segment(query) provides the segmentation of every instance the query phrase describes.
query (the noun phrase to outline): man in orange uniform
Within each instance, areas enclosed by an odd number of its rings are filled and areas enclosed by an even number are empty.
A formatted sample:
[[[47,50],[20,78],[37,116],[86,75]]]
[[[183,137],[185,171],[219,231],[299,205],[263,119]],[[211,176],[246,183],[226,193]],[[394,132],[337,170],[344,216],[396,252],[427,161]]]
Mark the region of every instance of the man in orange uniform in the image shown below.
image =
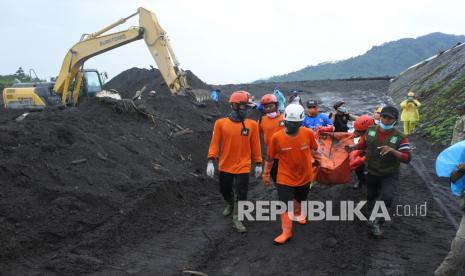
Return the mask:
[[[272,136],[268,150],[263,177],[264,186],[270,185],[270,172],[274,159],[279,159],[279,169],[277,175],[277,188],[279,200],[287,204],[294,201],[294,210],[298,224],[306,224],[306,217],[301,215],[301,202],[306,200],[309,190],[309,185],[313,177],[312,151],[317,150],[318,146],[313,131],[304,127],[300,127],[305,115],[304,108],[298,104],[291,104],[286,107],[284,116],[285,120],[285,130],[281,130],[277,132]],[[292,237],[292,220],[288,211],[280,215],[282,230],[282,234],[274,239],[275,244],[283,244]]]
[[[246,228],[238,218],[238,200],[246,200],[247,196],[249,180],[249,175],[251,171],[251,159],[256,163],[255,176],[260,177],[262,173],[262,169],[261,165],[262,159],[258,125],[256,121],[250,119],[246,119],[250,103],[250,94],[245,91],[238,91],[231,94],[229,101],[231,105],[232,111],[228,117],[219,119],[215,122],[213,134],[208,154],[207,175],[213,178],[215,169],[213,161],[219,158],[219,181],[220,191],[227,204],[222,214],[227,216],[233,213],[233,226],[239,232],[246,232]]]
[[[261,104],[264,108],[265,115],[260,118],[259,123],[260,132],[263,133],[264,142],[266,147],[268,148],[272,135],[278,131],[284,129],[284,115],[278,111],[278,100],[276,96],[272,94],[265,94],[261,99]],[[277,171],[278,167],[278,161],[279,160],[275,159],[270,173],[272,180],[276,182]]]

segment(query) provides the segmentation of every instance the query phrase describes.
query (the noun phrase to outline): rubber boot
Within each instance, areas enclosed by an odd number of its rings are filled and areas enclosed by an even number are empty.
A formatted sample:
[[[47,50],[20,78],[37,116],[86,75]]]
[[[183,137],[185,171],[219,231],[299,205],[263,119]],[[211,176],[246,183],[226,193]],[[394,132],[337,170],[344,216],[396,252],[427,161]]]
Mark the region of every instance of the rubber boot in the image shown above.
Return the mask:
[[[236,201],[235,200],[234,205],[232,218],[233,220],[233,227],[238,231],[236,232],[243,233],[247,231],[247,229],[246,228],[240,220],[239,222],[238,215],[238,202]]]
[[[275,244],[280,245],[284,244],[285,243],[290,239],[292,238],[292,221],[289,216],[289,212],[288,214],[287,212],[280,215],[282,229],[282,233],[274,239]]]
[[[228,201],[226,206],[223,211],[223,216],[228,216],[232,214],[234,206],[233,208],[233,204],[234,205],[232,201]]]
[[[301,202],[294,200],[294,215],[297,221],[300,225],[305,225],[307,222],[307,220],[305,216],[303,215],[302,214]]]

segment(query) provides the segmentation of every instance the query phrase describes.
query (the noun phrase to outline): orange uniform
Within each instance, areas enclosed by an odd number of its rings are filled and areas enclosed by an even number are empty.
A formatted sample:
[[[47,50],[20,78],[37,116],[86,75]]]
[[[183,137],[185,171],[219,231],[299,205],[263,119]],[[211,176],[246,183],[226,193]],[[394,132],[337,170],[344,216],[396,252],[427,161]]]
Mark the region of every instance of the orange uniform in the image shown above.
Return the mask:
[[[260,163],[262,162],[260,141],[258,125],[256,121],[249,119],[244,119],[244,125],[241,122],[235,122],[227,118],[222,118],[215,122],[213,134],[208,154],[208,159],[217,159],[219,155],[219,171],[235,174],[251,173],[251,159],[256,163]],[[244,126],[245,126],[247,134],[243,130]]]
[[[268,146],[271,138],[273,134],[282,129],[284,129],[284,115],[281,114],[275,118],[270,118],[266,116],[262,116],[259,122],[260,131],[263,133],[264,140],[265,146]]]
[[[302,186],[312,181],[313,175],[313,170],[311,150],[317,150],[318,148],[314,133],[309,129],[301,127],[296,136],[290,136],[283,130],[277,132],[272,136],[270,144],[268,148],[268,159],[279,159],[279,167],[277,177],[277,183],[283,185],[294,187]]]

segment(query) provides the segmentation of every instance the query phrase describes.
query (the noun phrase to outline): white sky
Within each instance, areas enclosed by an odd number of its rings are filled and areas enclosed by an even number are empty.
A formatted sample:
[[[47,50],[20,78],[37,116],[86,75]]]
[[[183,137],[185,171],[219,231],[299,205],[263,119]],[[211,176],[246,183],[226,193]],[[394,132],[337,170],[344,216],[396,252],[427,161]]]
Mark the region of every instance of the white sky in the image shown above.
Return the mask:
[[[290,72],[322,62],[343,59],[362,54],[375,45],[406,37],[415,37],[438,31],[451,34],[465,34],[465,0],[451,0],[436,1],[428,0],[397,0],[385,1],[363,0],[341,1],[281,0],[128,0],[44,0],[40,1],[28,0],[0,0],[0,34],[0,74],[13,74],[20,65],[27,72],[32,67],[42,79],[57,75],[67,50],[79,40],[81,34],[94,32],[136,11],[137,7],[144,6],[155,12],[163,28],[167,31],[182,68],[191,70],[204,81],[214,84],[249,82],[257,79]],[[110,78],[127,68],[156,66],[142,39],[93,58],[86,63],[86,68],[95,68],[109,73]],[[138,24],[137,18],[132,20],[121,29]]]

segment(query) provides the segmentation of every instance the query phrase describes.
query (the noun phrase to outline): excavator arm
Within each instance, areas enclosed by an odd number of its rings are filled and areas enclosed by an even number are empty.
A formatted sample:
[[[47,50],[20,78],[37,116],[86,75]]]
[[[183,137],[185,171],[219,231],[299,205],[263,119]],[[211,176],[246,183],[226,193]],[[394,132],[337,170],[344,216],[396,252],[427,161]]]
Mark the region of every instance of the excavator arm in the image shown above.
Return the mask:
[[[77,104],[82,76],[82,69],[84,62],[92,57],[129,43],[143,38],[162,75],[172,94],[176,94],[184,91],[189,88],[184,72],[179,67],[179,63],[175,56],[166,33],[160,25],[154,13],[144,8],[139,8],[137,12],[125,18],[123,18],[95,33],[88,35],[84,35],[79,42],[70,49],[65,57],[59,74],[57,78],[53,89],[56,93],[61,94],[61,99],[63,106],[69,102],[70,88],[74,83],[74,88],[71,102],[75,105]],[[104,35],[103,34],[117,26],[123,24],[130,18],[139,14],[139,27],[132,27],[127,30]]]

